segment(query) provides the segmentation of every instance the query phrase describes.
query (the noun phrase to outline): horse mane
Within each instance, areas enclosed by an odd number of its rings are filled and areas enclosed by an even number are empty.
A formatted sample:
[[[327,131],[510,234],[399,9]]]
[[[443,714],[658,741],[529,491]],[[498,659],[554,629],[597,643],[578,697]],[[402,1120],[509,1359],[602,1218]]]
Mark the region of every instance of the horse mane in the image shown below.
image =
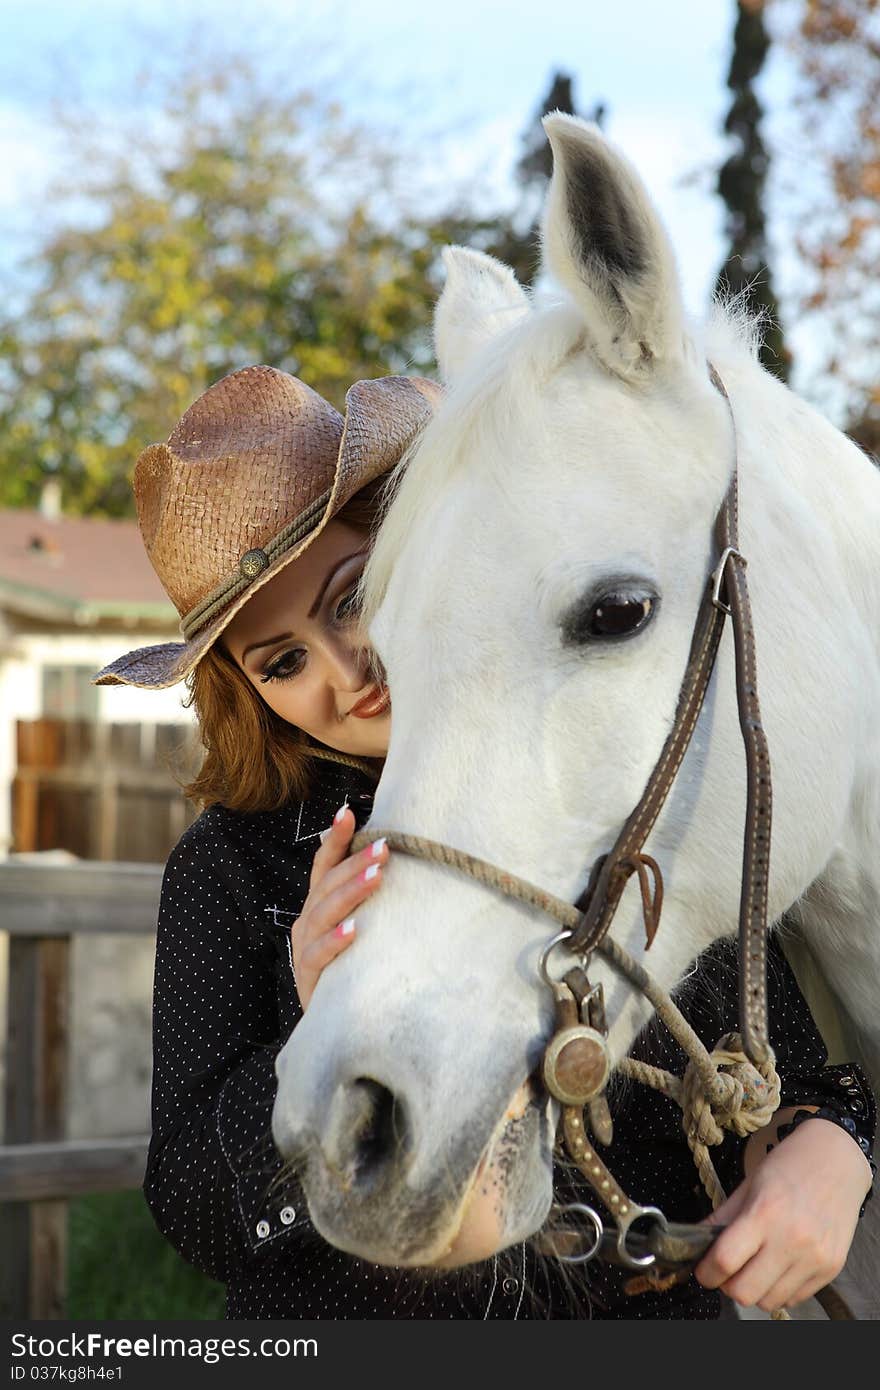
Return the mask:
[[[589,350],[588,330],[581,313],[567,301],[549,304],[494,338],[469,366],[461,381],[452,386],[432,419],[401,458],[389,478],[380,511],[380,528],[360,585],[362,627],[367,631],[384,597],[395,561],[412,529],[443,485],[457,476],[463,464],[465,440],[472,449],[475,438],[492,435],[498,425],[520,415],[528,416],[545,381],[573,351]],[[748,311],[744,294],[715,300],[704,327],[692,327],[691,338],[695,352],[720,365],[731,360],[756,362],[765,325]],[[595,370],[604,374],[606,369],[593,357]]]

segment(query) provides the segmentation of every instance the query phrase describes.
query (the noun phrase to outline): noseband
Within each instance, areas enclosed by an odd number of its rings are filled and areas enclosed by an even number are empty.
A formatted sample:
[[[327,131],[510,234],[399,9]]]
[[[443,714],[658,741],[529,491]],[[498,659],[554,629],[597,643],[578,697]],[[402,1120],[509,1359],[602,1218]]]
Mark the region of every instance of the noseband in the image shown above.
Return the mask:
[[[720,1122],[746,1134],[767,1124],[780,1099],[767,1028],[766,963],[767,899],[772,800],[769,757],[758,701],[754,636],[743,555],[738,539],[738,475],[735,422],[725,386],[710,364],[710,379],[727,404],[733,431],[734,460],[730,485],[713,526],[716,560],[699,607],[673,725],[640,800],[609,851],[594,863],[587,886],[574,906],[496,866],[433,841],[372,827],[353,838],[352,853],[379,835],[385,835],[390,848],[456,868],[492,888],[548,913],[563,927],[541,954],[540,973],[556,999],[556,1030],[547,1047],[542,1068],[546,1087],[562,1106],[562,1128],[569,1155],[615,1223],[616,1231],[606,1231],[600,1215],[583,1204],[557,1210],[583,1213],[593,1231],[587,1250],[567,1255],[564,1229],[548,1247],[557,1258],[580,1263],[598,1254],[637,1270],[682,1269],[700,1257],[721,1228],[673,1226],[657,1208],[640,1206],[629,1198],[603,1163],[594,1145],[611,1143],[612,1123],[604,1092],[611,1066],[602,990],[588,979],[594,951],[643,992],[692,1059],[684,1082],[626,1058],[619,1069],[671,1094],[685,1109],[685,1129],[704,1182],[716,1206],[724,1198],[705,1146],[721,1138],[710,1135],[711,1120],[700,1119],[696,1092]],[[711,1056],[670,998],[608,933],[629,878],[639,877],[648,948],[658,928],[662,903],[662,874],[643,847],[669,794],[692,737],[710,682],[726,617],[733,626],[737,702],[747,770],[747,796],[739,916],[739,1035],[728,1035]],[[559,949],[575,959],[560,980],[550,975],[548,958]]]

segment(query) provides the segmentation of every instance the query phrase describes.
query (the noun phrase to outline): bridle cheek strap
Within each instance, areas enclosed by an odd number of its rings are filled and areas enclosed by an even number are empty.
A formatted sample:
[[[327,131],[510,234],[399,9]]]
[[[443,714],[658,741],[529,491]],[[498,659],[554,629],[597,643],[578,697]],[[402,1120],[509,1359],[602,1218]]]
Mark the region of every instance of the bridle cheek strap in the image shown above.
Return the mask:
[[[744,1051],[756,1066],[766,1063],[771,1054],[768,1040],[766,990],[767,894],[772,803],[769,755],[758,702],[755,645],[744,559],[738,548],[738,478],[735,425],[730,411],[734,437],[734,464],[730,486],[715,522],[714,533],[719,558],[700,604],[673,725],[638,805],[624,825],[611,851],[596,862],[587,887],[575,904],[583,915],[566,946],[573,952],[585,956],[604,940],[631,873],[639,872],[649,945],[657,929],[662,898],[662,879],[654,860],[655,892],[651,911],[647,907],[643,847],[665,802],[690,743],[709,686],[726,617],[732,617],[737,701],[747,767],[747,802],[739,915],[740,1029]],[[712,382],[730,407],[727,392],[715,369],[710,367]]]

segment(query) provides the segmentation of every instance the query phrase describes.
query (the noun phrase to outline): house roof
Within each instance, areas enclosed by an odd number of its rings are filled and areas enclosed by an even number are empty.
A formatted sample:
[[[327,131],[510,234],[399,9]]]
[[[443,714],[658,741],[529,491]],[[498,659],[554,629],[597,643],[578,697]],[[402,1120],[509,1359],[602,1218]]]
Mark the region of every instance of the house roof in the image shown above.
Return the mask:
[[[37,510],[0,510],[0,607],[54,622],[66,616],[80,626],[104,620],[137,621],[176,626],[178,618],[148,560],[137,525],[132,521],[71,517],[47,518]]]

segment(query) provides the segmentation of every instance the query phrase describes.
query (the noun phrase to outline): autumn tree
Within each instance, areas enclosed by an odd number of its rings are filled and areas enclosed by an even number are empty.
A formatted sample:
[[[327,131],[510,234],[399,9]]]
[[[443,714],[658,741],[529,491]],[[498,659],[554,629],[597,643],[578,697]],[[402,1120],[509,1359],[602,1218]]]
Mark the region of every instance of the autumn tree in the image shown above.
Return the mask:
[[[801,175],[791,193],[797,207],[796,247],[808,281],[799,309],[821,343],[819,368],[854,438],[880,457],[880,374],[877,369],[880,314],[880,144],[880,4],[875,0],[800,0],[796,7],[774,0],[781,34],[788,38],[797,73],[796,144]]]
[[[439,249],[447,240],[486,244],[486,225],[464,213],[426,215],[405,192],[399,168],[370,133],[350,127],[338,110],[306,90],[268,92],[250,67],[227,63],[174,84],[162,108],[120,130],[77,122],[71,134],[69,213],[45,238],[29,270],[33,293],[0,326],[0,505],[35,505],[47,477],[60,480],[65,511],[122,516],[132,509],[128,479],[139,448],[166,435],[182,412],[207,385],[242,365],[264,362],[300,375],[339,406],[353,379],[398,371],[431,369],[430,326]]]
[[[724,295],[733,294],[763,325],[760,355],[763,365],[785,381],[789,375],[790,357],[783,339],[779,309],[770,271],[766,226],[765,201],[768,158],[761,132],[762,110],[756,85],[767,56],[770,40],[764,21],[764,0],[737,0],[731,59],[726,83],[733,98],[723,126],[733,145],[719,172],[717,187],[726,209],[725,228],[730,245],[724,263],[719,272],[716,289]]]

